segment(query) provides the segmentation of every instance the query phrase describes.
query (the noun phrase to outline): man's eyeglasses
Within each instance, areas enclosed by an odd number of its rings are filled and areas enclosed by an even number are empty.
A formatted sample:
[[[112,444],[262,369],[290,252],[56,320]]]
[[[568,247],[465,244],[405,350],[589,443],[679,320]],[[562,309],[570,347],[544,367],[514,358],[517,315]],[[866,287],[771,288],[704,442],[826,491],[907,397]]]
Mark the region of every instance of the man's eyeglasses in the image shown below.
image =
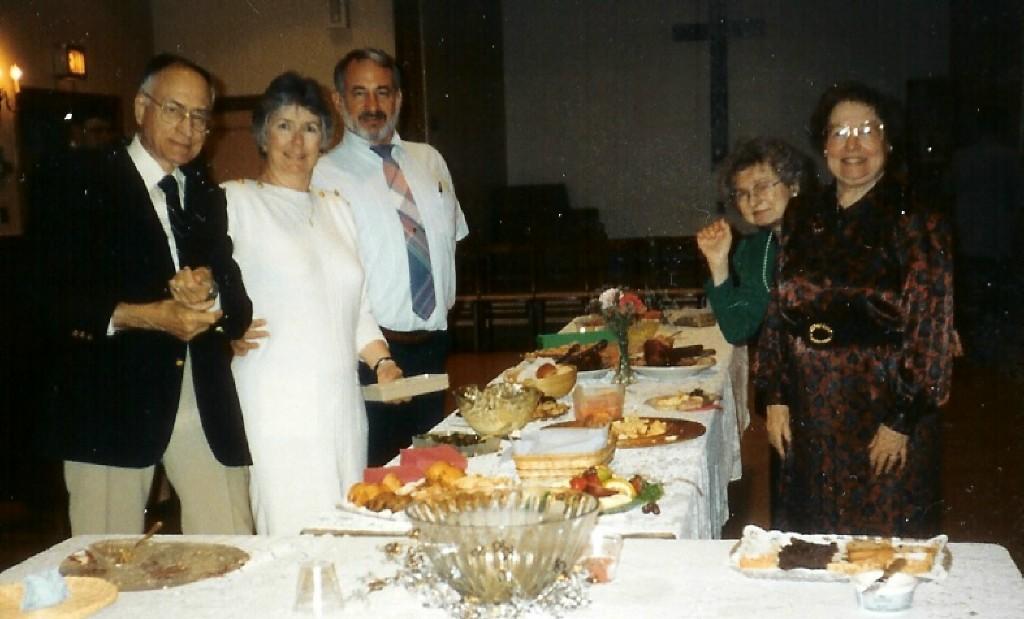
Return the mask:
[[[159,108],[159,116],[162,121],[169,125],[176,125],[184,119],[188,119],[192,129],[198,132],[207,133],[210,122],[210,114],[209,110],[201,109],[188,110],[183,106],[177,102],[168,100],[161,102],[147,92],[141,91],[142,94]]]
[[[733,195],[734,201],[738,204],[748,202],[749,200],[763,197],[769,190],[782,182],[781,180],[776,180],[771,182],[767,181],[763,181],[756,184],[749,191],[743,190],[734,190]]]
[[[884,123],[873,121],[867,121],[858,126],[853,126],[848,124],[831,126],[827,131],[826,135],[829,141],[835,143],[842,143],[846,141],[851,137],[858,137],[864,140],[870,140],[877,141],[881,140],[884,130]]]

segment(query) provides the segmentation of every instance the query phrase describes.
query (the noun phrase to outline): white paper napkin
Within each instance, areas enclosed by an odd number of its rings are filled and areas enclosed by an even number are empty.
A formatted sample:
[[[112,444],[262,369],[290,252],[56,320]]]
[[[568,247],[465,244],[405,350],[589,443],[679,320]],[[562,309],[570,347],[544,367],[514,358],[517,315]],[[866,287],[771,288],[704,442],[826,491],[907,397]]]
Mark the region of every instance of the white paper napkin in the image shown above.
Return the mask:
[[[516,455],[538,455],[588,453],[597,451],[604,447],[607,441],[608,431],[607,427],[600,428],[551,428],[547,429],[533,428],[523,430],[520,440],[512,443],[512,452]]]

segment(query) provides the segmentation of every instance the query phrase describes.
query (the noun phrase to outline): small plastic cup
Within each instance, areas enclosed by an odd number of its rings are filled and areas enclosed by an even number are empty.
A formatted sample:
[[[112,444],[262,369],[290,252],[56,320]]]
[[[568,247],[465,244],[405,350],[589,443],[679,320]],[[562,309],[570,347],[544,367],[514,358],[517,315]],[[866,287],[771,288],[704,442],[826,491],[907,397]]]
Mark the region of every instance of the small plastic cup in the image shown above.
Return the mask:
[[[893,574],[883,582],[877,582],[882,575],[882,570],[873,570],[852,576],[850,580],[855,589],[859,606],[866,610],[878,612],[892,612],[903,611],[911,607],[915,590],[919,582],[917,578],[911,575],[900,573]]]
[[[297,584],[294,611],[305,614],[311,614],[315,617],[323,617],[340,611],[343,606],[343,600],[335,568],[332,562],[324,560],[309,560],[300,565]]]
[[[588,574],[588,581],[592,583],[608,583],[614,579],[619,561],[623,544],[623,538],[617,534],[596,530],[591,535],[588,545],[581,560],[581,564]]]
[[[617,384],[577,383],[573,393],[573,403],[575,419],[587,427],[597,427],[608,424],[622,417],[625,393],[625,385]]]

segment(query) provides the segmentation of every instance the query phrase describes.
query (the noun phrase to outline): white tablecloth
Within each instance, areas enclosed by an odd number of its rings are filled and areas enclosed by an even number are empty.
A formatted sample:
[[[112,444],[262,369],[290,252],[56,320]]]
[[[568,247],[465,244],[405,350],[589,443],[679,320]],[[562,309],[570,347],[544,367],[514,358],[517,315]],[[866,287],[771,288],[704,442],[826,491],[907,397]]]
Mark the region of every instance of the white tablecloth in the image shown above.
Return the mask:
[[[720,537],[722,527],[728,519],[728,483],[741,477],[740,434],[747,423],[738,421],[737,390],[734,386],[734,353],[746,357],[746,348],[735,350],[726,342],[717,326],[701,328],[662,327],[663,331],[676,333],[676,346],[699,344],[716,351],[716,366],[699,371],[680,370],[679,375],[670,382],[642,379],[627,387],[624,415],[676,417],[696,421],[706,426],[705,436],[685,442],[643,449],[618,449],[611,465],[616,472],[627,477],[637,473],[663,483],[666,494],[659,503],[660,515],[643,514],[639,508],[622,514],[602,516],[600,521],[603,526],[631,535],[666,536],[693,539],[712,539]],[[403,532],[411,528],[404,517],[388,519],[338,509],[316,517],[305,528],[311,532],[365,531],[370,532]],[[697,388],[722,395],[721,409],[712,412],[670,413],[644,405],[649,398]],[[469,458],[469,473],[515,478],[515,466],[508,453],[509,444],[506,440],[500,453]],[[438,425],[437,430],[457,430],[472,431],[461,417],[452,414]],[[744,372],[741,389],[745,403],[746,377]],[[747,419],[744,403],[741,419]],[[562,399],[571,404],[571,395]],[[572,419],[571,411],[563,419]]]
[[[852,586],[847,583],[810,583],[760,580],[745,577],[728,566],[727,556],[734,542],[718,540],[649,540],[627,539],[616,581],[590,587],[590,606],[567,614],[566,619],[582,619],[627,616],[688,618],[785,619],[799,618],[860,619],[873,615],[858,609]],[[239,570],[226,576],[159,591],[122,593],[114,604],[96,614],[95,619],[191,619],[249,617],[289,617],[295,589],[298,566],[304,559],[321,558],[335,562],[344,594],[356,592],[361,578],[372,572],[376,577],[391,576],[396,568],[385,562],[379,549],[386,540],[342,537],[273,537],[170,536],[159,539],[218,542],[237,546],[251,553],[251,560]],[[893,616],[915,619],[1019,619],[1024,616],[1024,580],[1005,549],[994,544],[949,544],[953,559],[948,578],[938,583],[924,583],[918,586],[911,611]],[[417,598],[404,590],[393,586],[369,595],[366,601],[351,602],[340,616],[386,618],[443,618],[443,612],[422,608]],[[18,582],[28,574],[54,567],[67,555],[100,538],[94,536],[72,538],[0,574],[0,583]]]

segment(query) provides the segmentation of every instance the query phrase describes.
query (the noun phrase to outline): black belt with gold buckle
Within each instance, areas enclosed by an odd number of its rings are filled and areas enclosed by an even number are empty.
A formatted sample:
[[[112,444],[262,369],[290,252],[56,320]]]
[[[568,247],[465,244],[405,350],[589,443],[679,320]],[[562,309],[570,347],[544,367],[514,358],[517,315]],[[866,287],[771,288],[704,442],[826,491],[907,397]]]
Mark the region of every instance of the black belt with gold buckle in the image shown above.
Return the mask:
[[[834,331],[832,327],[828,324],[823,322],[818,322],[809,325],[807,331],[807,340],[814,345],[827,345],[833,341]]]
[[[859,325],[839,324],[818,319],[813,321],[809,320],[802,325],[792,325],[792,332],[806,341],[809,346],[817,348],[832,347],[855,346],[859,345],[866,346],[891,344],[896,345],[902,341],[902,332],[893,330],[885,329],[877,325],[857,324]]]
[[[388,342],[394,342],[402,344],[417,344],[425,342],[431,338],[437,332],[428,330],[410,331],[395,331],[385,328],[381,328],[382,333]]]

